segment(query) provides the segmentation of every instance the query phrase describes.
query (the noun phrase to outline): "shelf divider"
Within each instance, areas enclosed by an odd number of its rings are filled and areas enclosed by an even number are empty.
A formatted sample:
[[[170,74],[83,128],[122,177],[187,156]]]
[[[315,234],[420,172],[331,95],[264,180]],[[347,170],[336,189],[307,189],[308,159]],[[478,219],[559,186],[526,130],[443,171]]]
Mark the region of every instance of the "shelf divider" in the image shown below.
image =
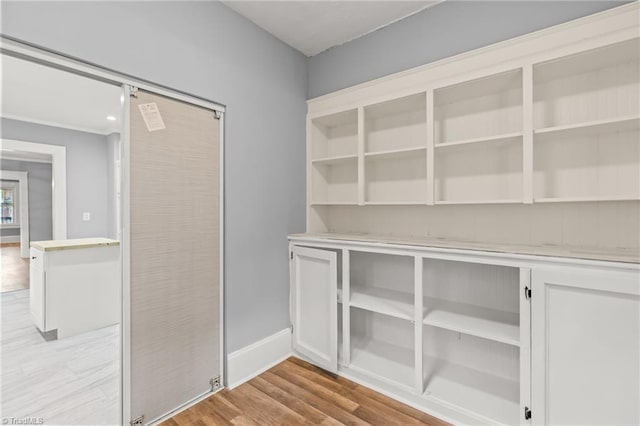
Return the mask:
[[[435,128],[434,92],[432,88],[426,91],[426,112],[427,116],[426,129],[426,168],[427,186],[426,199],[428,205],[433,205],[435,197],[434,193],[435,177],[435,159],[434,150]]]
[[[357,155],[358,159],[357,163],[358,173],[358,182],[357,191],[358,197],[357,204],[363,207],[365,200],[365,179],[366,179],[364,155],[366,134],[365,123],[365,111],[363,107],[358,107],[357,112]]]
[[[523,128],[523,169],[522,181],[523,187],[523,202],[526,204],[533,204],[533,109],[533,66],[530,62],[523,66],[523,106],[522,110],[523,114],[522,122]]]

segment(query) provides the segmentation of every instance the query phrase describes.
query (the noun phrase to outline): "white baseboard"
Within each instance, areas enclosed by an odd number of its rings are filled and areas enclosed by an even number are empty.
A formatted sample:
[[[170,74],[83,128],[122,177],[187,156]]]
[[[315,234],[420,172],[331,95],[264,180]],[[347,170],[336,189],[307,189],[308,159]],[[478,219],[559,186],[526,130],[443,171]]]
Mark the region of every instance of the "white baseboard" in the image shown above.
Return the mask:
[[[227,356],[227,388],[232,389],[255,377],[260,374],[286,359],[292,355],[292,345],[291,330],[287,328],[264,339],[232,353]]]
[[[0,243],[13,243],[20,242],[20,235],[13,235],[9,236],[0,236]]]

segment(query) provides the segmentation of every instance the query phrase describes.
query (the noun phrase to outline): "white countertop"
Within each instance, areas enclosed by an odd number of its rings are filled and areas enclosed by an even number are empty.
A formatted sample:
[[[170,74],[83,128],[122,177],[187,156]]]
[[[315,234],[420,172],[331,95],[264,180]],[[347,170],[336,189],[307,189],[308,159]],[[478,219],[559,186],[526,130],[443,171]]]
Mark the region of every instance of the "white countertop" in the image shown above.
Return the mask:
[[[56,240],[30,242],[30,247],[34,248],[41,251],[54,251],[59,250],[80,249],[109,246],[120,246],[120,241],[106,238],[82,238],[80,239]]]
[[[601,261],[619,262],[635,264],[640,264],[640,253],[636,250],[617,249],[613,250],[578,248],[547,245],[534,246],[504,243],[506,244],[460,241],[414,237],[387,236],[370,234],[309,233],[308,233],[290,235],[289,238],[298,239],[315,239],[338,240],[343,241],[347,240],[363,242],[408,245],[449,249],[457,249],[516,254],[522,255],[545,256],[562,257],[566,258]]]

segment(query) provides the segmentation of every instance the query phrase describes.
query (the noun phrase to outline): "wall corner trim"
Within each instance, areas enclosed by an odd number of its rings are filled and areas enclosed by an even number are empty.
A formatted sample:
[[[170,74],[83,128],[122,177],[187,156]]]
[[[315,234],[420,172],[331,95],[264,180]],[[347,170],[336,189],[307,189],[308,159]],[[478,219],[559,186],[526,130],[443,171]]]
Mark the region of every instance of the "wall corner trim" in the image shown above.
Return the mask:
[[[229,354],[227,358],[227,388],[232,389],[248,381],[281,362],[292,356],[292,344],[291,329],[287,328],[234,352]]]

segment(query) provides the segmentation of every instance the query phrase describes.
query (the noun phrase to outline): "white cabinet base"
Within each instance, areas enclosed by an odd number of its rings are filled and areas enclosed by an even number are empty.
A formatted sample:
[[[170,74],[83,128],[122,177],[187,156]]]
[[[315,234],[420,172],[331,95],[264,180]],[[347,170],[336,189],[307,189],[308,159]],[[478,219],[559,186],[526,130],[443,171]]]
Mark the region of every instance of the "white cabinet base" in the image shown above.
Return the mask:
[[[41,250],[31,247],[31,259],[30,298],[31,315],[35,325],[45,338],[63,338],[119,323],[121,312],[121,286],[120,247],[116,244],[83,248],[49,249]]]

